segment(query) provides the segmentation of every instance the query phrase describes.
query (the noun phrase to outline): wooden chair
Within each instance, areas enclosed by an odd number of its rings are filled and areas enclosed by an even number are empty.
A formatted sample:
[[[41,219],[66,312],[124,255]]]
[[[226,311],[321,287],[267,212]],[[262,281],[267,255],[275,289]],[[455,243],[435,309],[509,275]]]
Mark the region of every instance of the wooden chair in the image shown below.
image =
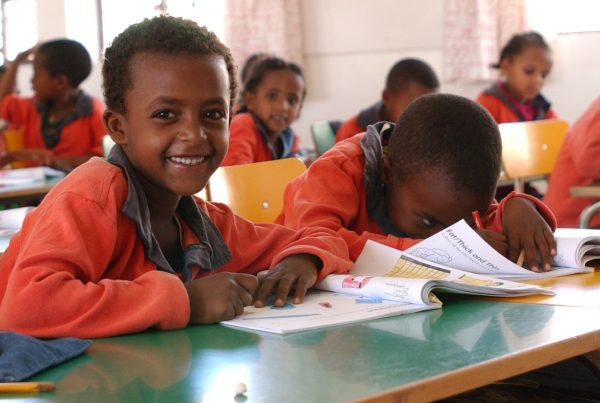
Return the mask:
[[[225,203],[238,215],[256,223],[272,223],[282,210],[284,188],[289,181],[305,171],[306,167],[302,161],[296,158],[284,159],[233,166],[221,167],[213,174],[205,191],[208,200]]]
[[[569,123],[560,119],[498,124],[502,140],[502,162],[504,175],[501,179],[508,179],[514,182],[515,190],[523,193],[525,180],[549,175],[553,170],[560,147],[566,135]]]
[[[314,122],[311,126],[311,133],[317,156],[321,155],[333,146],[335,139],[336,132],[340,125],[341,125],[341,121],[334,120],[332,121],[320,121]]]

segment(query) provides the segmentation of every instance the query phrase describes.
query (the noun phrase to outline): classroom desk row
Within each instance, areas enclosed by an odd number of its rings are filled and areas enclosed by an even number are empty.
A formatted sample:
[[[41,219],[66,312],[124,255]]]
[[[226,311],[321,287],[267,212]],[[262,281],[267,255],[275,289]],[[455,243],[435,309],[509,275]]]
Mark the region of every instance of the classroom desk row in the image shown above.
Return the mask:
[[[541,281],[544,285],[554,285],[559,295],[552,297],[536,296],[509,300],[484,300],[462,297],[446,298],[442,309],[411,314],[362,323],[284,336],[243,332],[218,325],[190,327],[175,331],[149,331],[141,334],[96,340],[85,355],[37,375],[34,380],[56,381],[56,390],[29,397],[37,401],[84,401],[88,402],[129,401],[225,402],[230,401],[263,402],[344,402],[348,401],[375,402],[416,402],[440,399],[600,348],[600,271]],[[247,385],[246,399],[234,400],[236,388],[241,383]]]

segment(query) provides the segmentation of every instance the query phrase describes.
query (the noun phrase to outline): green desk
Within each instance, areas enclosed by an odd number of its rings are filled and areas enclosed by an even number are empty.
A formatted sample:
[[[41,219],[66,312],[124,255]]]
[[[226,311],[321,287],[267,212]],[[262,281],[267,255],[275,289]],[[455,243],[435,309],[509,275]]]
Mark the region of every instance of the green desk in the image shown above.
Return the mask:
[[[197,326],[178,331],[150,332],[136,335],[96,340],[86,355],[38,375],[33,379],[56,381],[56,392],[17,396],[23,402],[65,401],[98,402],[117,401],[138,402],[233,402],[236,385],[243,381],[248,387],[247,402],[342,402],[354,400],[401,401],[426,401],[445,397],[584,353],[600,347],[600,308],[452,299],[442,309],[287,336],[248,333],[219,326]]]

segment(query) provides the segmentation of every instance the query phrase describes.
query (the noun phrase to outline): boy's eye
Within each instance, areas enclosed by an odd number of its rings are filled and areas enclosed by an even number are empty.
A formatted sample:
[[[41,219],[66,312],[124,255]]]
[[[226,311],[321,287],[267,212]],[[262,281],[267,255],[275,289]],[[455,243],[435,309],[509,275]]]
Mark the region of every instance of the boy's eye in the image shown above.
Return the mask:
[[[278,95],[277,92],[272,91],[268,91],[266,95],[268,99],[272,101],[276,100]]]
[[[299,101],[298,97],[294,96],[289,96],[287,100],[288,104],[292,106],[295,106]]]
[[[218,120],[225,119],[226,117],[226,112],[223,110],[210,110],[205,113],[205,116],[210,119],[214,119]]]
[[[426,227],[432,227],[434,225],[432,220],[426,217],[422,217],[422,224]]]
[[[160,110],[158,111],[157,111],[152,114],[152,118],[157,118],[162,120],[166,120],[174,118],[175,114],[167,110]]]

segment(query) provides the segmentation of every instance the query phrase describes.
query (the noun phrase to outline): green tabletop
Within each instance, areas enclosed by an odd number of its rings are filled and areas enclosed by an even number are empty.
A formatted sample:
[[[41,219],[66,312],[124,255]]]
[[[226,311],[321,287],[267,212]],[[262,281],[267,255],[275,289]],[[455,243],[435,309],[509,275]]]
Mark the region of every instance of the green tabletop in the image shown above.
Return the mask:
[[[357,324],[283,336],[245,332],[216,325],[191,327],[175,331],[152,331],[141,334],[96,340],[85,355],[37,375],[34,380],[56,381],[56,392],[17,396],[23,401],[102,402],[114,401],[143,402],[233,402],[238,383],[247,384],[246,402],[340,402],[363,399],[395,389],[397,397],[403,387],[432,379],[430,389],[434,389],[439,377],[473,367],[480,374],[489,373],[483,382],[491,382],[506,374],[526,370],[600,347],[600,309],[453,299],[445,302],[443,309],[412,314]],[[522,355],[524,364],[511,371],[497,370],[501,359],[514,360]],[[547,354],[543,350],[555,345],[560,346],[559,355]],[[536,351],[543,354],[537,364],[529,363]]]

